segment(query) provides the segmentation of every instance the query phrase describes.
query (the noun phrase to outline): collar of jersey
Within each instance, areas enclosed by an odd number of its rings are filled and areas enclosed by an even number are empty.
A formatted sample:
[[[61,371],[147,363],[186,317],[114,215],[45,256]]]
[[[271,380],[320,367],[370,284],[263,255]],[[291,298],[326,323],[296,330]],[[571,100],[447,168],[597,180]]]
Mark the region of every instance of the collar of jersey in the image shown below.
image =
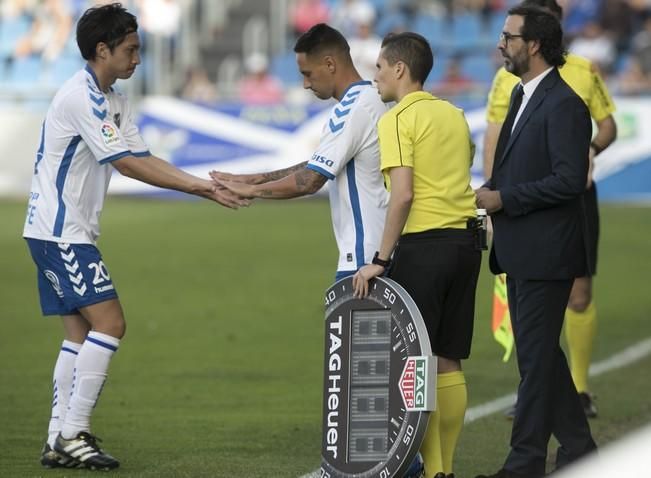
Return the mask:
[[[412,103],[415,101],[423,99],[438,99],[426,91],[420,90],[418,91],[410,92],[402,98],[399,104]]]
[[[370,85],[373,83],[370,81],[366,80],[362,80],[353,83],[349,85],[343,93],[341,97],[343,99],[345,96],[351,89],[352,88],[356,86]]]
[[[97,77],[95,73],[92,69],[88,64],[86,64],[85,69],[91,76],[93,79],[97,87],[100,91],[102,91]]]

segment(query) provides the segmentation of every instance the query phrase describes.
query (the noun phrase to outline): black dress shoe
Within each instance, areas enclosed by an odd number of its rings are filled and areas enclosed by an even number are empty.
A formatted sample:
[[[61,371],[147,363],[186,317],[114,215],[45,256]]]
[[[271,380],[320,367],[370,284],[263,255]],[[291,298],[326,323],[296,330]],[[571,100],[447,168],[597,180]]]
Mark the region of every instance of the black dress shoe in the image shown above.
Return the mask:
[[[501,469],[494,474],[488,475],[481,474],[474,478],[540,478],[537,476],[531,476],[514,472],[505,469]]]

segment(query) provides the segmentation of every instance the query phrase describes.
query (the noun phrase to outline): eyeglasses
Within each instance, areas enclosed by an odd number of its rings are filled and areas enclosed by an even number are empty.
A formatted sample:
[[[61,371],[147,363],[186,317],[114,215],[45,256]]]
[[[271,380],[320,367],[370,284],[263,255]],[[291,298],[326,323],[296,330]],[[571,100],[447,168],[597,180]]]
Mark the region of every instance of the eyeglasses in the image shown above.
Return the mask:
[[[523,35],[519,34],[513,34],[506,32],[501,32],[499,38],[499,40],[504,42],[507,46],[509,41],[515,38],[523,38]]]

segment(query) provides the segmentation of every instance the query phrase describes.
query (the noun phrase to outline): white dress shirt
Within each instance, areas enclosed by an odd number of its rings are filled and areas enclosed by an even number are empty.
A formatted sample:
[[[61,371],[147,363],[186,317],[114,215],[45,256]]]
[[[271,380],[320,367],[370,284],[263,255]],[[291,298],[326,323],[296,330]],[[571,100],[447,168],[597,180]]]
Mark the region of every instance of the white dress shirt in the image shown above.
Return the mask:
[[[511,132],[513,132],[518,121],[528,102],[533,95],[536,89],[542,80],[551,72],[554,67],[550,67],[534,78],[529,81],[525,84],[520,83],[520,85],[523,89],[523,99],[515,119],[513,125]]]

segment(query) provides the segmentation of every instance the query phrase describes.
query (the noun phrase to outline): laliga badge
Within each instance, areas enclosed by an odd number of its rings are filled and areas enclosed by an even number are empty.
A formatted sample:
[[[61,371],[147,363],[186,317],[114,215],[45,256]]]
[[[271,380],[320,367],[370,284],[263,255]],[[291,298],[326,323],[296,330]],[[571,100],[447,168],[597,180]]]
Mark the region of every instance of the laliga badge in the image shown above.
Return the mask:
[[[103,141],[106,146],[110,146],[114,144],[119,142],[120,140],[119,134],[116,128],[112,125],[108,123],[103,123],[100,130]]]

